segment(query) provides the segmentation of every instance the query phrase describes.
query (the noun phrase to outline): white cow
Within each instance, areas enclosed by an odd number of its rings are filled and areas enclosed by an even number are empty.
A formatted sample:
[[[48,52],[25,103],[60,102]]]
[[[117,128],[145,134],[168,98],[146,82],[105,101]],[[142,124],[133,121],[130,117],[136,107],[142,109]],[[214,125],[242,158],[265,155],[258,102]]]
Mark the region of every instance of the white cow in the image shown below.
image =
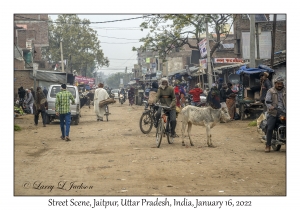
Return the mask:
[[[184,107],[181,112],[182,116],[182,146],[185,146],[184,139],[185,130],[187,125],[188,125],[188,134],[191,146],[194,146],[190,134],[192,126],[192,124],[197,125],[205,126],[206,128],[207,139],[207,143],[209,147],[212,146],[210,130],[212,128],[221,120],[224,122],[229,122],[230,118],[227,107],[225,109],[225,107],[218,109],[214,109],[210,106],[206,107],[197,107],[189,105],[189,106]]]

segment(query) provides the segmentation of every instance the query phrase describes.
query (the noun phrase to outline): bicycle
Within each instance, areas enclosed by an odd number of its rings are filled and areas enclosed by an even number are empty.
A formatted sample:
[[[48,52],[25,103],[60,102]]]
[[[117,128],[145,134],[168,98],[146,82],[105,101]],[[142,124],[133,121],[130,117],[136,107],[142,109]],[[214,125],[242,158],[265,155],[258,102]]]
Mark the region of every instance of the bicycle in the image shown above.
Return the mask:
[[[145,101],[145,110],[141,116],[140,119],[139,123],[140,129],[143,132],[141,133],[148,134],[151,130],[152,129],[154,122],[155,124],[155,115],[157,110],[157,106],[153,105],[149,105],[148,102]],[[147,107],[151,106],[150,107],[150,108]]]
[[[107,104],[105,106],[105,111],[104,115],[106,116],[106,120],[108,121],[108,116],[110,113],[109,112],[109,108]]]
[[[169,117],[169,112],[171,109],[170,107],[164,106],[158,106],[162,108],[161,113],[160,120],[159,118],[158,125],[156,131],[156,145],[158,149],[161,145],[162,137],[166,135],[167,136],[167,140],[169,144],[172,144],[174,141],[174,137],[171,136],[170,126]]]

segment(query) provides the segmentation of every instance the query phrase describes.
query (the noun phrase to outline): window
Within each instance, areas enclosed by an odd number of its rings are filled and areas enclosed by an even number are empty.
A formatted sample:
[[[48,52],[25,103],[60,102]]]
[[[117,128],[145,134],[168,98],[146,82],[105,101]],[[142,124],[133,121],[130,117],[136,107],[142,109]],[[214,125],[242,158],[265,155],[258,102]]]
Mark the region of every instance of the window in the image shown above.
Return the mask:
[[[59,86],[53,86],[50,93],[50,97],[52,98],[56,98],[56,94],[60,92],[61,91],[61,87]],[[70,91],[74,98],[76,98],[76,92],[74,87],[67,87],[67,90]]]

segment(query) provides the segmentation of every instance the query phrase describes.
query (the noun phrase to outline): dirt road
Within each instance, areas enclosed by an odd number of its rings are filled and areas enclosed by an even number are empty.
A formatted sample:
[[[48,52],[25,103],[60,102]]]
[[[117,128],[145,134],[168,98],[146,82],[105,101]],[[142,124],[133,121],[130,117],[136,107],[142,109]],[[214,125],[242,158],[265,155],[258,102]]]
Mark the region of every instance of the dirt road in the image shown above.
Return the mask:
[[[195,146],[181,146],[181,124],[179,115],[176,131],[180,138],[176,138],[173,144],[168,144],[164,137],[160,148],[155,148],[155,128],[147,136],[139,130],[139,119],[143,110],[143,106],[136,106],[130,107],[127,100],[123,105],[117,103],[110,106],[110,112],[109,121],[97,122],[93,110],[93,105],[90,110],[86,105],[82,109],[82,115],[79,125],[71,125],[70,142],[66,142],[60,139],[59,121],[53,122],[45,127],[40,123],[36,128],[33,123],[33,115],[23,116],[15,119],[15,123],[21,126],[22,130],[14,132],[14,195],[94,195],[125,196],[129,195],[142,196],[160,195],[169,196],[195,196],[208,195],[212,196],[247,195],[286,195],[286,151],[284,145],[280,151],[266,154],[255,127],[248,127],[249,121],[235,121],[219,124],[211,130],[214,148],[207,147],[204,127],[193,126],[192,131],[192,136]],[[184,139],[188,144],[188,136]]]

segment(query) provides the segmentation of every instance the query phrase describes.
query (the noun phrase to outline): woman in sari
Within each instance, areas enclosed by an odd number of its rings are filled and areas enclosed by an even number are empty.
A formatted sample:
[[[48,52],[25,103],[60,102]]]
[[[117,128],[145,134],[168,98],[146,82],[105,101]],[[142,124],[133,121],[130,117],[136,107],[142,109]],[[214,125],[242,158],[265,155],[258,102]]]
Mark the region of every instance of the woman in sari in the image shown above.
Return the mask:
[[[130,87],[130,90],[128,92],[129,106],[132,106],[134,103],[134,88],[132,87]]]
[[[228,90],[227,88],[226,94],[227,100],[226,98],[226,103],[228,110],[231,120],[234,120],[234,116],[236,111],[236,95],[232,90],[232,84],[230,83],[226,84],[228,85]]]

